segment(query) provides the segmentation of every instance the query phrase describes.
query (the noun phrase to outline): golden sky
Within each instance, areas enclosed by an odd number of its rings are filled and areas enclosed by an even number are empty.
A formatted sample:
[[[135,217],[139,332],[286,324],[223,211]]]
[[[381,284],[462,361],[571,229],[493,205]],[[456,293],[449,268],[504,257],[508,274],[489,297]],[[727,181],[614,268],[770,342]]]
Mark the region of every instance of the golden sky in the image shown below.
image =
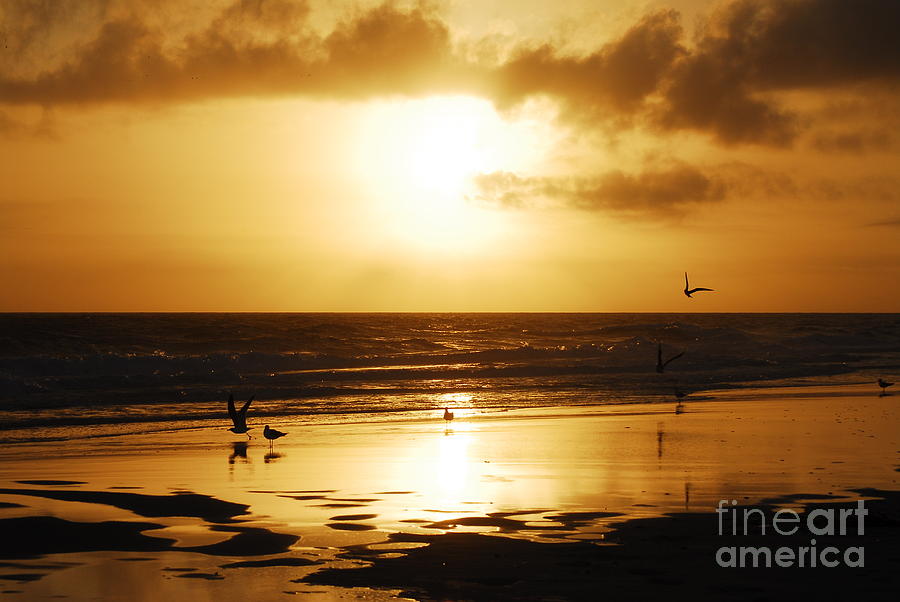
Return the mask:
[[[216,2],[83,0],[5,1],[0,9],[0,311],[900,311],[900,3],[880,0],[738,0],[734,1],[454,0],[411,2],[327,2],[323,0],[224,0]],[[681,292],[685,269],[695,285],[718,289],[688,300]]]

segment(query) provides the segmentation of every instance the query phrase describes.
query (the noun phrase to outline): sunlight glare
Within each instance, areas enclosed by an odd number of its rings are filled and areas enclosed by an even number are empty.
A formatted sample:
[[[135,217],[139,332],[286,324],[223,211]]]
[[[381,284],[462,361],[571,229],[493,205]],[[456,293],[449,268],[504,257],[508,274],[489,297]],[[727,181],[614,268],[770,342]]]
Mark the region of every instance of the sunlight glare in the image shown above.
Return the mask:
[[[472,436],[466,433],[448,433],[440,439],[437,478],[440,491],[446,496],[460,497],[466,489],[469,459],[467,450]]]
[[[390,217],[388,221],[395,236],[422,249],[458,252],[474,251],[487,242],[497,240],[505,224],[496,211],[481,207],[467,199],[474,191],[473,180],[478,174],[499,171],[525,171],[539,163],[547,152],[548,138],[536,119],[507,120],[498,114],[491,103],[485,100],[466,96],[437,96],[421,99],[374,103],[368,108],[369,116],[360,133],[358,168],[368,184],[369,200]]]

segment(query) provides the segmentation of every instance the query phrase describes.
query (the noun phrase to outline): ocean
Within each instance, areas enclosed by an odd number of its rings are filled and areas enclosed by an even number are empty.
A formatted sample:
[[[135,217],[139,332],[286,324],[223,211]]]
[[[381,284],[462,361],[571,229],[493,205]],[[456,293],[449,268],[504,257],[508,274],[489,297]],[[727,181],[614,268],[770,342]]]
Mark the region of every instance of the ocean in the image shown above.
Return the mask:
[[[872,381],[900,376],[900,314],[534,314],[530,313],[392,314],[265,313],[149,314],[0,314],[0,443],[85,437],[229,423],[224,403],[230,393],[240,402],[254,394],[251,423],[266,417],[314,421],[376,420],[403,412],[430,412],[447,406],[482,411],[547,406],[672,402],[675,387],[698,399],[708,390],[746,386]],[[665,359],[684,352],[661,373],[656,371],[658,344]]]

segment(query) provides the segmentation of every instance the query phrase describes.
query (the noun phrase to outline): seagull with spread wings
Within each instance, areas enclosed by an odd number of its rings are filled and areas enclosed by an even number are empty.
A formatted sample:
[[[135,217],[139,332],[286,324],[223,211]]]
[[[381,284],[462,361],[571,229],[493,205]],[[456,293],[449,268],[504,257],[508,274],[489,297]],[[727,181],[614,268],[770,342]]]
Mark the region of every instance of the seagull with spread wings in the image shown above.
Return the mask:
[[[691,289],[689,284],[688,275],[685,271],[685,284],[684,293],[688,298],[692,298],[693,294],[698,292],[705,291],[714,292],[714,289],[699,287]]]
[[[233,395],[230,394],[228,400],[228,414],[232,421],[234,426],[228,430],[237,434],[247,434],[249,439],[250,437],[248,432],[251,428],[246,425],[246,414],[255,396],[251,396],[244,404],[240,410],[236,410]]]

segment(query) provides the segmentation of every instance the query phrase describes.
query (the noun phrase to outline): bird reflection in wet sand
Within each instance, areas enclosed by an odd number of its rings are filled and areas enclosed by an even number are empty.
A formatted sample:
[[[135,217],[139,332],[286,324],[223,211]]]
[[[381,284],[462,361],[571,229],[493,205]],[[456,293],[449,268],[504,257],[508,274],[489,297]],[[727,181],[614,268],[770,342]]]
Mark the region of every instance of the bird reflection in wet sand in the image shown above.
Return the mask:
[[[276,461],[279,459],[284,457],[285,455],[279,452],[269,451],[264,456],[264,463],[268,464]]]
[[[665,432],[664,429],[664,423],[659,422],[657,426],[657,453],[658,459],[661,459],[663,455],[663,444]]]
[[[677,400],[674,413],[677,415],[683,413],[685,408],[682,400],[690,394],[675,387],[674,394]]]
[[[247,455],[248,446],[248,442],[244,441],[232,442],[232,451],[228,459],[228,463],[232,465],[239,460],[244,463],[249,463],[250,461]]]

